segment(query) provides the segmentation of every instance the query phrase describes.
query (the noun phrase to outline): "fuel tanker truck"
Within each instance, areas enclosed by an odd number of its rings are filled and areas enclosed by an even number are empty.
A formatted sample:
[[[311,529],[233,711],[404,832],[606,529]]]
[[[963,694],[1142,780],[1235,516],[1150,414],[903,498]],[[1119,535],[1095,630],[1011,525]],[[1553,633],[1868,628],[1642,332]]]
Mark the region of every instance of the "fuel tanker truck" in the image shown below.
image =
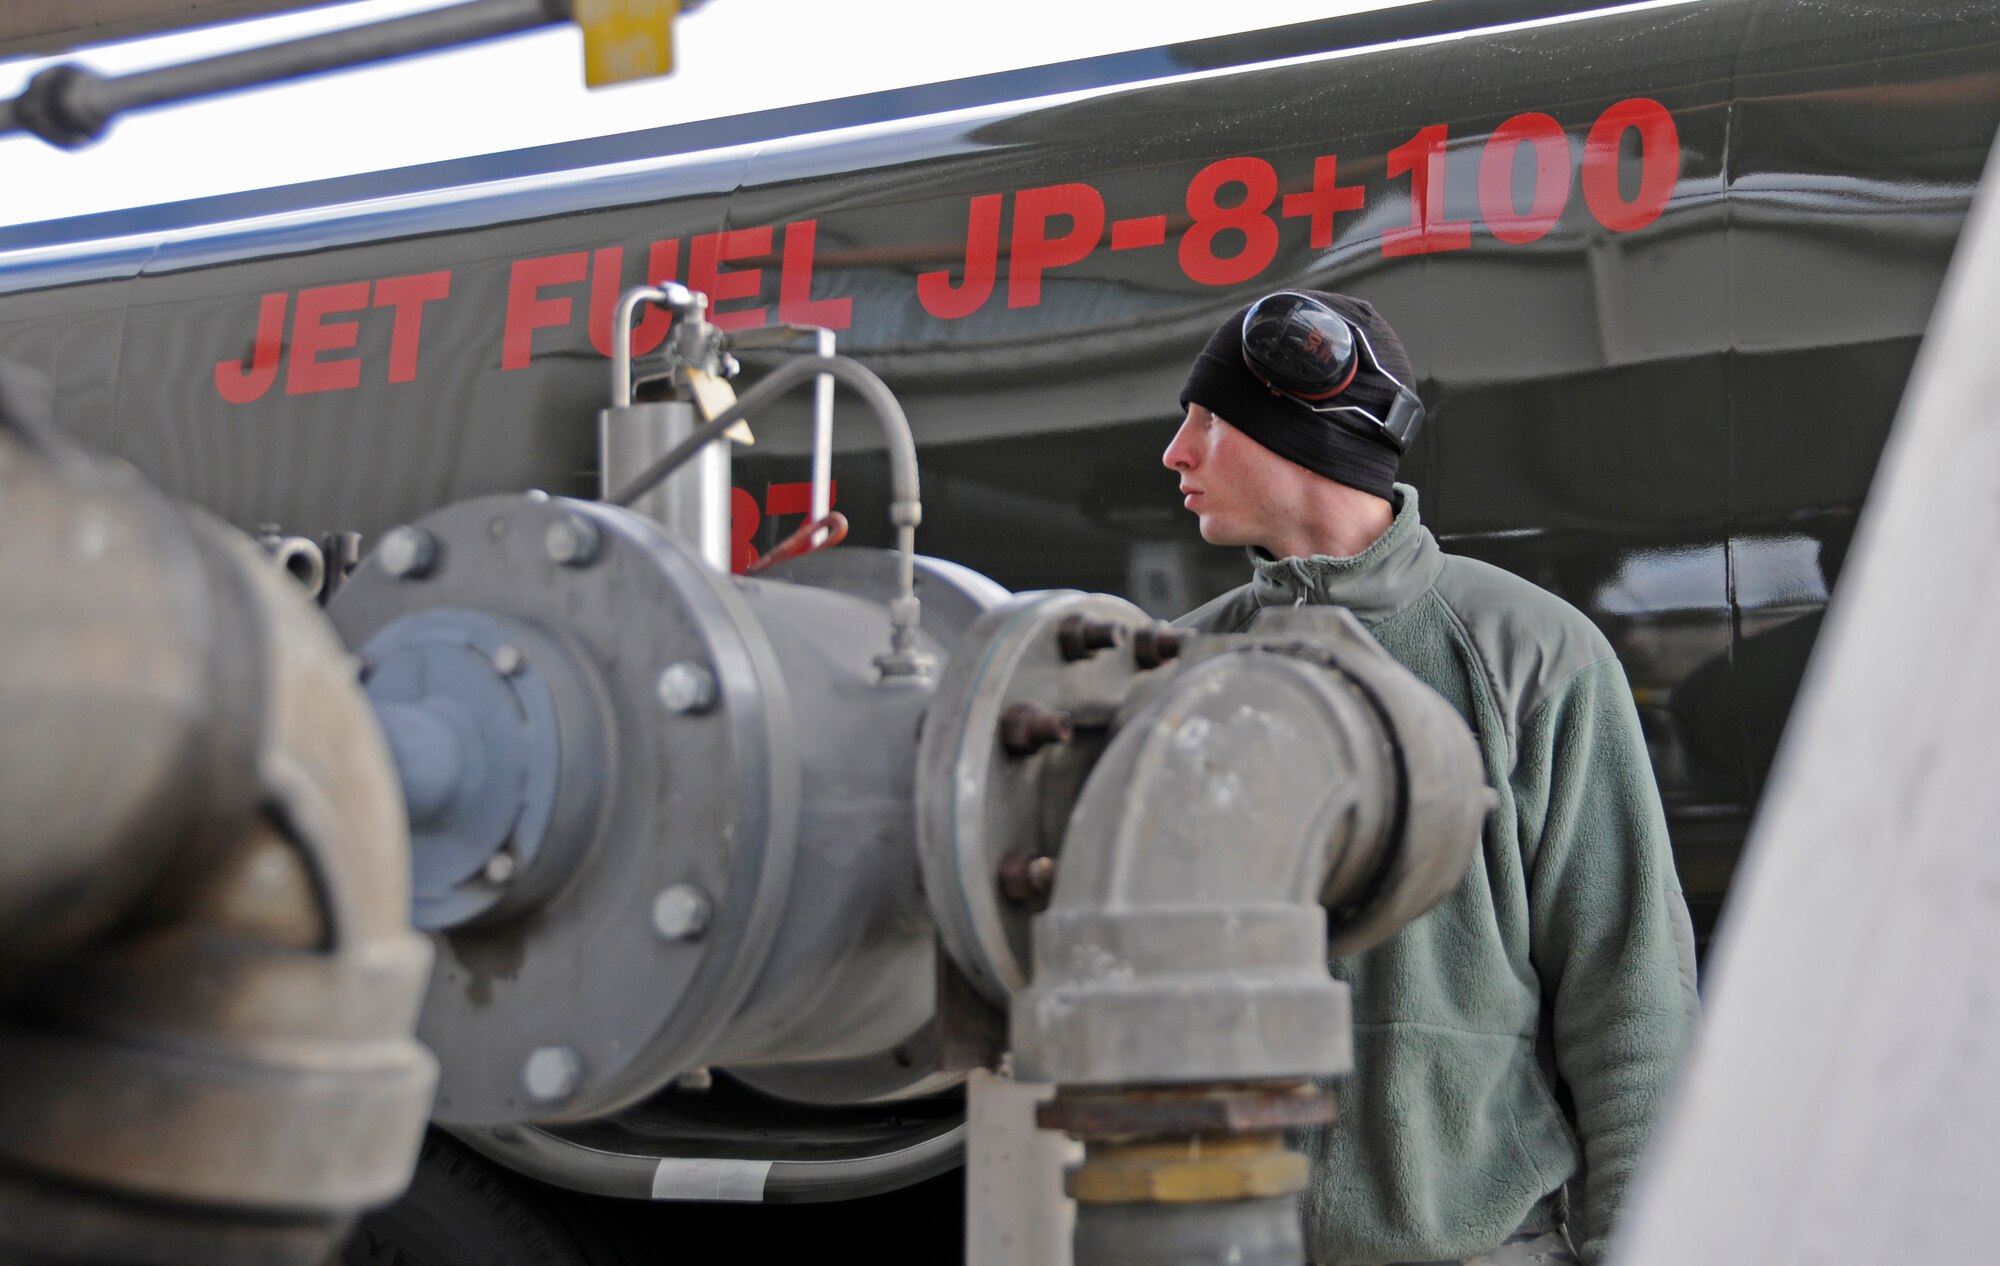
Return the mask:
[[[103,656],[86,675],[8,655],[20,682],[52,697],[177,654],[227,715],[263,728],[130,726],[198,795],[131,801],[179,823],[223,813],[230,841],[82,903],[103,916],[42,925],[0,960],[43,984],[31,1031],[138,1032],[147,993],[111,982],[102,947],[169,892],[251,886],[257,875],[325,915],[343,872],[319,840],[408,832],[409,858],[351,929],[370,988],[324,982],[326,1006],[281,1014],[287,1040],[236,1045],[325,1072],[359,1062],[401,1072],[317,1115],[268,1118],[375,1140],[322,1223],[391,1198],[425,1101],[434,1121],[410,1196],[362,1222],[349,1262],[659,1261],[693,1208],[653,1201],[739,1202],[718,1243],[800,1252],[767,1205],[958,1196],[966,1070],[1010,1060],[1061,1090],[1044,1117],[1086,1141],[1084,1164],[1156,1127],[1173,1137],[1254,1121],[1265,1139],[1321,1117],[1313,1077],[1339,1071],[1338,1011],[1305,961],[1391,934],[1455,876],[1483,800],[1460,782],[1453,731],[1337,616],[1260,629],[1260,642],[1182,638],[1160,623],[1241,580],[1243,562],[1202,545],[1158,462],[1176,419],[1178,382],[1207,333],[1258,294],[1287,286],[1349,291],[1373,302],[1411,348],[1431,419],[1402,466],[1445,548],[1503,565],[1560,594],[1602,627],[1630,676],[1668,814],[1677,864],[1704,933],[1716,912],[2000,115],[2000,16],[1990,5],[1654,0],[1620,5],[1441,2],[714,122],[0,231],[0,358],[30,371],[9,390],[24,455],[0,507],[45,506],[43,549],[8,519],[20,617],[63,616],[56,580],[78,558],[117,558],[99,613],[126,609],[133,641],[92,645],[42,626],[47,655]],[[237,1180],[266,1204],[195,1180],[212,1152],[112,1163],[140,1153],[117,1124],[164,1102],[71,1094],[68,1114],[21,1109],[0,1130],[17,1198],[124,1191],[150,1213],[205,1200],[297,1219],[275,1171],[229,1152]],[[1241,724],[1263,752],[1338,769],[1337,790],[1307,804],[1273,799],[1273,870],[1224,882],[1199,868],[1250,775],[1184,740]],[[7,786],[50,796],[76,709],[9,707],[9,753],[44,754]],[[1172,920],[1256,908],[1274,919],[1258,959],[1247,945]],[[843,1224],[862,1252],[930,1260],[883,1217]],[[73,1047],[38,1058],[46,1096],[10,1070],[9,1103],[53,1103]],[[1186,1090],[1165,1124],[1136,1125],[1132,1087]],[[89,1120],[131,1145],[70,1155],[49,1141]],[[122,840],[116,787],[91,800],[98,841]],[[439,1060],[434,1101],[424,1059],[396,1027],[420,1009],[416,1032]],[[107,843],[65,883],[117,872]],[[1078,1260],[1107,1216],[1085,1209]]]

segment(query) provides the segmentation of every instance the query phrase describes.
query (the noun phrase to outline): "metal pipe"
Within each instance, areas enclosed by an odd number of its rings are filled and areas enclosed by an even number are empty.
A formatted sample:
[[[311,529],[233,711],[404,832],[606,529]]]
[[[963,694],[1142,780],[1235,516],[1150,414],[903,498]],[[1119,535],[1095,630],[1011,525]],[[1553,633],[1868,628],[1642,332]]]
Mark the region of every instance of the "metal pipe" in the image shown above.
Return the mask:
[[[685,438],[700,423],[695,404],[676,400],[633,404],[636,387],[632,371],[631,341],[638,308],[650,302],[670,311],[677,330],[702,322],[707,306],[707,297],[671,281],[637,288],[622,293],[615,310],[611,362],[611,407],[599,413],[599,492],[601,497]],[[712,568],[727,573],[733,559],[729,517],[732,457],[728,443],[703,447],[693,469],[670,476],[633,507],[669,528]],[[694,341],[703,341],[698,329]]]
[[[473,0],[454,6],[111,78],[67,62],[38,72],[21,95],[0,106],[0,134],[25,130],[63,148],[78,148],[99,138],[118,113],[188,100],[522,32],[570,19],[570,0]]]
[[[1117,732],[1085,782],[1062,842],[1053,902],[1032,924],[1033,975],[1010,1009],[1011,1046],[1021,1075],[1059,1087],[1036,1119],[1086,1142],[1086,1155],[1067,1183],[1079,1203],[1075,1247],[1079,1266],[1145,1266],[1227,1260],[1273,1266],[1302,1260],[1297,1198],[1308,1182],[1305,1158],[1284,1146],[1283,1131],[1330,1122],[1334,1102],[1308,1079],[1347,1071],[1353,1061],[1348,990],[1326,973],[1329,931],[1376,930],[1413,917],[1449,891],[1467,865],[1487,800],[1479,752],[1453,707],[1394,663],[1347,612],[1322,608],[1280,617],[1254,635],[1184,644],[1177,674]],[[1231,845],[1244,837],[1260,841],[1251,853]]]
[[[612,356],[612,403],[615,408],[632,405],[631,340],[635,314],[640,304],[649,302],[665,308],[678,320],[690,314],[705,311],[708,299],[671,280],[656,285],[634,287],[621,295],[615,311]]]
[[[835,390],[835,378],[822,374],[815,381],[810,513],[813,522],[825,519],[831,509],[833,407]],[[816,352],[822,359],[836,355],[836,335],[831,329],[819,328],[814,331]],[[813,544],[825,538],[823,533]]]
[[[29,455],[0,430],[0,717],[0,974],[29,1001],[0,1021],[0,1163],[0,1258],[216,1266],[322,1261],[358,1211],[393,1197],[409,1180],[437,1068],[410,1035],[429,971],[430,945],[409,930],[408,837],[395,774],[349,658],[320,615],[254,542],[179,509],[125,472],[69,452],[52,462]],[[149,901],[151,917],[120,922]]]
[[[881,379],[858,362],[839,356],[795,359],[779,367],[721,414],[705,424],[607,500],[627,507],[744,417],[769,404],[806,379],[824,375],[844,383],[861,396],[882,425],[891,471],[890,521],[896,530],[899,557],[898,596],[891,604],[891,649],[877,661],[885,679],[924,675],[929,668],[917,648],[920,609],[914,584],[915,530],[922,518],[917,459],[913,435],[899,403]]]

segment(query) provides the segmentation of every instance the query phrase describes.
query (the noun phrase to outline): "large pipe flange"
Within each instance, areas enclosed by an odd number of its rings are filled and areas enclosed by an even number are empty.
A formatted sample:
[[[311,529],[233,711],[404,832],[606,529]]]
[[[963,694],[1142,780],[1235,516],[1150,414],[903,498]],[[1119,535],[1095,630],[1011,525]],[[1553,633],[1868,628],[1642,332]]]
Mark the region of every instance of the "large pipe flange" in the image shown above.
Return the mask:
[[[1001,1007],[1029,981],[1029,920],[1038,907],[1033,875],[1058,853],[1069,806],[1073,803],[1143,669],[1134,658],[1130,637],[1152,623],[1139,607],[1107,595],[1054,591],[1016,597],[987,613],[966,636],[944,672],[925,719],[919,757],[917,837],[927,895],[947,950],[981,992]],[[1019,870],[1028,889],[1002,878]]]
[[[607,775],[606,722],[590,677],[561,641],[522,621],[459,608],[442,608],[401,617],[370,639],[361,652],[366,669],[365,687],[395,756],[411,823],[414,923],[426,932],[475,922],[494,923],[537,905],[568,881],[591,838]]]
[[[390,536],[338,594],[329,612],[348,643],[383,655],[377,702],[428,713],[388,724],[413,807],[454,825],[455,837],[435,843],[429,873],[444,894],[437,908],[471,919],[442,927],[436,974],[419,1031],[444,1063],[436,1117],[464,1125],[587,1119],[635,1102],[699,1063],[751,992],[776,940],[797,853],[800,767],[789,695],[769,641],[732,580],[706,567],[650,520],[616,508],[533,495],[482,498],[449,506]],[[490,821],[463,785],[479,760],[521,757],[520,774]],[[445,737],[455,713],[505,714],[518,709],[509,734]],[[431,753],[414,777],[411,750],[428,746]],[[524,899],[498,895],[519,882]]]

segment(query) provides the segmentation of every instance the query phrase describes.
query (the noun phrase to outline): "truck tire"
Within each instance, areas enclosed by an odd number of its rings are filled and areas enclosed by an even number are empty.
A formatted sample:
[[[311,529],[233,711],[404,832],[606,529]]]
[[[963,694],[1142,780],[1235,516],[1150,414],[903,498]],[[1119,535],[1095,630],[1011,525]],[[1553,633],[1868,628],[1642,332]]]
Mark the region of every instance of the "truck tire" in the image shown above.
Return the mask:
[[[361,1219],[340,1257],[340,1266],[602,1266],[624,1260],[624,1255],[574,1218],[565,1218],[553,1196],[486,1161],[448,1137],[433,1131],[424,1141],[410,1190],[397,1202]]]

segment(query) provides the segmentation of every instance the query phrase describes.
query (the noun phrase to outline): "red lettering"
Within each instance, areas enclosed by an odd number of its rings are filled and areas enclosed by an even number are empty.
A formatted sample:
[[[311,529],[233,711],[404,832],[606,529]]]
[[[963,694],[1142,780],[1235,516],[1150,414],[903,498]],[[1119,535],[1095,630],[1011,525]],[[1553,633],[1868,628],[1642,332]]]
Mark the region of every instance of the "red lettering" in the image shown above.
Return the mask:
[[[319,354],[354,347],[358,341],[359,321],[322,322],[327,314],[360,310],[368,306],[370,286],[364,281],[300,290],[295,310],[286,389],[288,395],[355,388],[359,384],[361,360],[351,357],[322,361]]]
[[[810,514],[812,484],[808,482],[768,483],[764,509],[771,516]],[[829,481],[828,496],[828,508],[833,508],[837,503],[837,480]]]
[[[265,295],[260,299],[258,319],[247,368],[240,362],[225,360],[218,362],[214,369],[214,383],[222,399],[233,404],[246,404],[261,398],[275,382],[279,360],[283,350],[283,329],[289,294],[281,292]]]
[[[1157,215],[1118,220],[1111,225],[1110,249],[1118,251],[1164,245],[1166,233],[1166,215]]]
[[[608,357],[613,354],[612,327],[618,299],[627,288],[624,275],[624,248],[613,246],[596,251],[592,258],[588,329],[591,342],[599,354]],[[672,315],[656,305],[644,305],[632,331],[630,352],[636,357],[656,349],[667,335]],[[680,239],[672,238],[651,243],[643,285],[677,279]]]
[[[780,276],[779,318],[780,322],[838,330],[850,329],[852,301],[847,298],[816,300],[811,298],[817,225],[816,219],[789,223],[784,230],[784,250]]]
[[[756,328],[766,323],[766,308],[760,307],[718,313],[717,306],[723,302],[756,297],[761,291],[763,270],[758,268],[722,271],[721,265],[727,261],[768,255],[771,249],[773,232],[769,225],[755,228],[700,235],[693,237],[689,287],[706,294],[710,301],[708,320],[722,330]]]
[[[1672,115],[1656,100],[1635,97],[1612,105],[1599,118],[1586,138],[1581,164],[1581,184],[1588,207],[1601,224],[1615,232],[1630,232],[1651,224],[1664,211],[1678,180],[1680,168],[1680,143]],[[1627,130],[1639,133],[1639,186],[1632,200],[1625,200],[1620,184],[1622,142]]]
[[[1570,150],[1561,124],[1545,113],[1522,113],[1507,120],[1489,136],[1481,156],[1478,185],[1481,214],[1494,237],[1514,245],[1534,242],[1547,234],[1557,224],[1569,198],[1571,185]],[[1525,144],[1533,147],[1534,171],[1529,210],[1520,212],[1515,192],[1519,149]]]
[[[1278,246],[1278,228],[1267,213],[1277,194],[1277,178],[1272,165],[1260,158],[1242,157],[1220,160],[1203,168],[1189,184],[1185,204],[1194,221],[1182,236],[1178,257],[1185,275],[1198,283],[1215,286],[1234,285],[1257,275],[1274,260]],[[1227,258],[1215,252],[1216,237],[1225,230],[1234,230],[1242,236],[1242,248]],[[1232,206],[1222,206],[1217,195],[1229,185],[1242,185],[1245,194]]]
[[[1326,155],[1315,158],[1313,186],[1309,191],[1284,195],[1281,213],[1286,218],[1307,217],[1309,221],[1309,244],[1314,249],[1326,249],[1332,245],[1334,216],[1338,213],[1362,209],[1365,191],[1359,186],[1340,187],[1337,183],[1337,155]]]
[[[1041,282],[1044,271],[1082,261],[1098,245],[1105,228],[1105,207],[1100,193],[1088,184],[1074,183],[1021,190],[1015,197],[1007,307],[1014,308],[1039,305],[1041,298]],[[1047,231],[1049,219],[1060,216],[1070,220],[1068,231],[1051,238]]]
[[[532,336],[537,329],[567,326],[572,318],[572,299],[566,296],[542,299],[539,292],[549,286],[573,284],[583,280],[588,266],[588,253],[576,252],[517,261],[512,266],[503,335],[502,368],[508,370],[527,368],[532,358]]]
[[[761,556],[753,541],[762,517],[755,498],[743,488],[731,488],[731,529],[732,545],[731,568],[733,573],[741,574]]]
[[[1386,172],[1390,179],[1406,173],[1412,174],[1411,207],[1411,226],[1384,231],[1381,252],[1387,258],[1470,248],[1471,226],[1468,220],[1445,220],[1447,128],[1439,124],[1422,129],[1412,140],[1389,152]]]
[[[450,283],[450,272],[441,271],[379,280],[375,283],[372,306],[393,308],[390,361],[388,381],[394,383],[414,381],[417,373],[424,304],[447,297]]]
[[[998,237],[1003,195],[990,194],[973,197],[970,206],[962,282],[954,287],[948,270],[925,272],[917,277],[918,298],[926,313],[940,319],[960,319],[978,310],[991,296],[997,273]]]

